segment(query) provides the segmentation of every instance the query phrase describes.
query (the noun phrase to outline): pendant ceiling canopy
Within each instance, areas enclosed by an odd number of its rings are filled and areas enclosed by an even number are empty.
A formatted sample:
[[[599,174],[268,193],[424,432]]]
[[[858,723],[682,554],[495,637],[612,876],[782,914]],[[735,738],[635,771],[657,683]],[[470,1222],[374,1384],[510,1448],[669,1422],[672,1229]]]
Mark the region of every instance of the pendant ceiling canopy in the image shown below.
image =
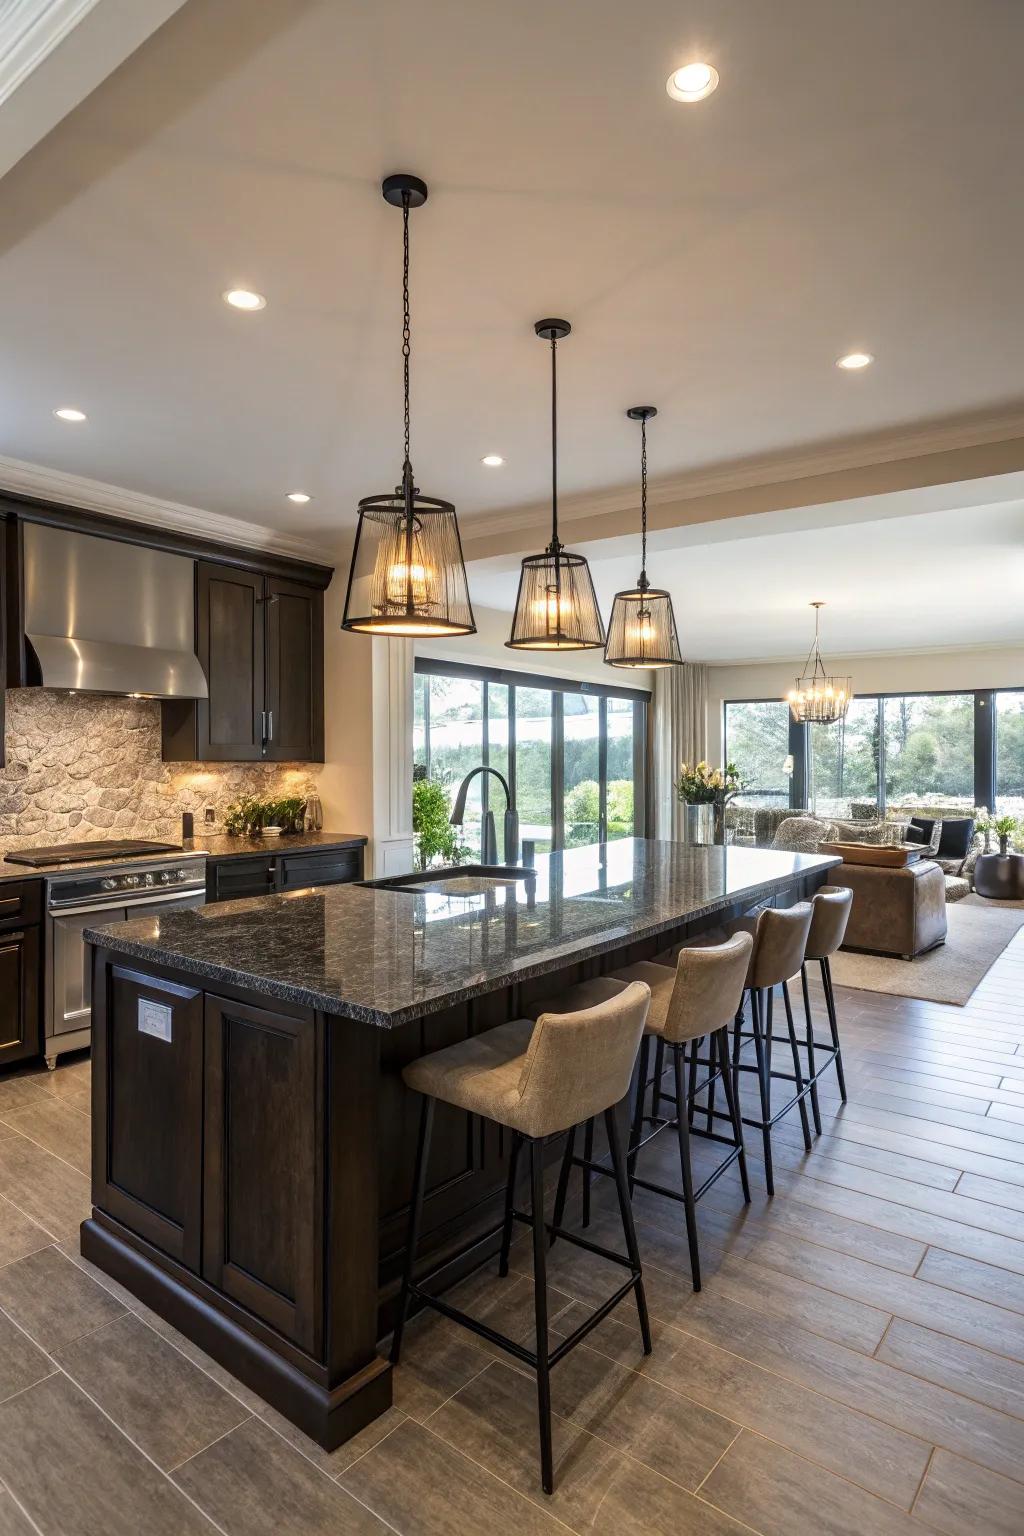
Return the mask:
[[[547,319],[536,322],[535,333],[550,343],[551,359],[552,499],[552,538],[544,553],[524,558],[510,637],[506,644],[509,648],[525,650],[572,650],[595,649],[604,646],[604,630],[587,559],[564,549],[558,537],[557,476],[557,342],[569,335],[572,326],[562,319]]]
[[[354,632],[401,637],[458,636],[476,633],[455,508],[451,503],[422,495],[415,484],[410,458],[410,375],[411,329],[409,291],[409,212],[427,201],[427,185],[414,175],[396,174],[384,179],[381,193],[390,205],[401,208],[403,217],[403,310],[404,458],[401,482],[391,494],[370,495],[359,502],[359,516],[349,576],[342,628]]]
[[[641,423],[641,523],[642,545],[641,572],[635,588],[618,592],[614,597],[604,658],[608,665],[623,668],[660,668],[682,664],[682,660],[671,597],[667,590],[651,588],[646,571],[647,536],[647,457],[646,436],[647,422],[657,414],[656,407],[648,405],[628,408],[626,416]]]
[[[827,674],[821,654],[819,643],[820,610],[825,604],[817,600],[810,605],[815,611],[815,629],[814,640],[802,673],[787,698],[794,720],[801,723],[830,724],[845,718],[853,695],[851,678]]]

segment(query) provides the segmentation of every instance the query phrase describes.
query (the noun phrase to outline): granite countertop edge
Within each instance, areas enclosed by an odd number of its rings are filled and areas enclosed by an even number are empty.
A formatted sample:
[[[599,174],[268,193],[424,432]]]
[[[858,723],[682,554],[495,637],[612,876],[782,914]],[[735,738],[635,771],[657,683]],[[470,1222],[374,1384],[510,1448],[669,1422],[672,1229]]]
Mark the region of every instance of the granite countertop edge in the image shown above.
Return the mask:
[[[458,985],[451,991],[392,1012],[354,1005],[335,995],[209,960],[183,956],[172,949],[119,935],[116,930],[85,929],[83,937],[106,951],[157,964],[171,971],[224,984],[337,1017],[389,1029],[397,1027],[516,982],[528,980],[560,968],[568,960],[584,961],[608,950],[620,941],[641,941],[686,922],[708,916],[742,903],[748,907],[790,885],[794,875],[774,876],[729,896],[716,898],[667,917],[649,920],[638,925],[620,924],[582,942],[573,939],[549,951],[543,958]],[[837,857],[820,855],[814,868],[832,868],[843,862]]]
[[[246,857],[272,856],[279,853],[341,850],[367,846],[369,839],[367,835],[347,833],[303,832],[268,838],[235,838],[227,834],[218,834],[205,838],[201,836],[183,840],[180,851],[182,857],[205,858],[211,863]],[[115,863],[127,868],[154,855],[141,854],[137,856],[113,860],[108,856],[41,867],[10,863],[6,856],[0,856],[0,884],[14,881],[21,882],[68,874],[78,871],[87,874]]]

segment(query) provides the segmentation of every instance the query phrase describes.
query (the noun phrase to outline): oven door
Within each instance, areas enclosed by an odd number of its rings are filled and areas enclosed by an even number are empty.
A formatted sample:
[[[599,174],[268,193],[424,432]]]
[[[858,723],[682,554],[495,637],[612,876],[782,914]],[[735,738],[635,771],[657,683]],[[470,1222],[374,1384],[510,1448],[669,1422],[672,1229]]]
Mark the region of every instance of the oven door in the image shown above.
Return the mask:
[[[49,1004],[47,1022],[47,1035],[54,1037],[89,1029],[91,1024],[91,972],[88,950],[82,935],[85,928],[122,921],[135,916],[152,916],[205,904],[205,891],[191,891],[178,894],[156,893],[149,897],[133,898],[129,905],[97,902],[87,906],[50,911]]]

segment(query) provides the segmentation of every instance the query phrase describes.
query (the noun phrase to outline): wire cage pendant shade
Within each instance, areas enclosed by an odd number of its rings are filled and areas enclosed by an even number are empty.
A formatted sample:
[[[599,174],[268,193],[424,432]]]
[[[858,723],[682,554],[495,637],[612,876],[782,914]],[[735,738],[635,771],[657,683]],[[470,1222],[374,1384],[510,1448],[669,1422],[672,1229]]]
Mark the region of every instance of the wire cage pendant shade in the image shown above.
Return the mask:
[[[830,724],[845,719],[853,696],[851,677],[828,674],[821,655],[819,641],[820,610],[825,604],[817,600],[810,605],[815,611],[815,629],[814,640],[801,674],[788,694],[787,699],[794,721],[807,724]]]
[[[646,433],[647,422],[658,413],[655,406],[635,406],[626,411],[628,418],[641,422],[641,515],[642,555],[640,576],[635,588],[618,592],[613,599],[604,658],[608,665],[621,668],[660,668],[683,664],[671,596],[667,590],[651,588],[646,571],[647,529],[647,466]]]
[[[410,456],[410,377],[411,327],[409,293],[409,210],[426,202],[427,185],[415,176],[400,174],[384,178],[381,192],[388,203],[403,210],[403,313],[404,457],[401,483],[393,492],[365,497],[358,504],[358,521],[349,574],[342,628],[347,631],[397,637],[461,636],[476,632],[455,508],[450,502],[422,495],[414,482]]]
[[[549,319],[536,322],[535,334],[551,343],[552,502],[552,538],[544,553],[523,558],[512,628],[506,647],[523,650],[577,650],[601,648],[605,642],[604,628],[587,558],[566,550],[558,538],[557,481],[557,342],[569,334],[572,326],[565,320]]]

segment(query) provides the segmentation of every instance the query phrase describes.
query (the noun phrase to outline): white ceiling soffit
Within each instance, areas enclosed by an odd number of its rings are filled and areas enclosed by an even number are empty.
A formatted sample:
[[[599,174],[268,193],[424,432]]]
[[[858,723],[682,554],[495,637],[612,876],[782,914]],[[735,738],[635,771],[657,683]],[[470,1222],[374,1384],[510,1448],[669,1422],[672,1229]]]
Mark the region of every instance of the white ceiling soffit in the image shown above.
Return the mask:
[[[0,178],[182,5],[185,0],[0,0]]]

